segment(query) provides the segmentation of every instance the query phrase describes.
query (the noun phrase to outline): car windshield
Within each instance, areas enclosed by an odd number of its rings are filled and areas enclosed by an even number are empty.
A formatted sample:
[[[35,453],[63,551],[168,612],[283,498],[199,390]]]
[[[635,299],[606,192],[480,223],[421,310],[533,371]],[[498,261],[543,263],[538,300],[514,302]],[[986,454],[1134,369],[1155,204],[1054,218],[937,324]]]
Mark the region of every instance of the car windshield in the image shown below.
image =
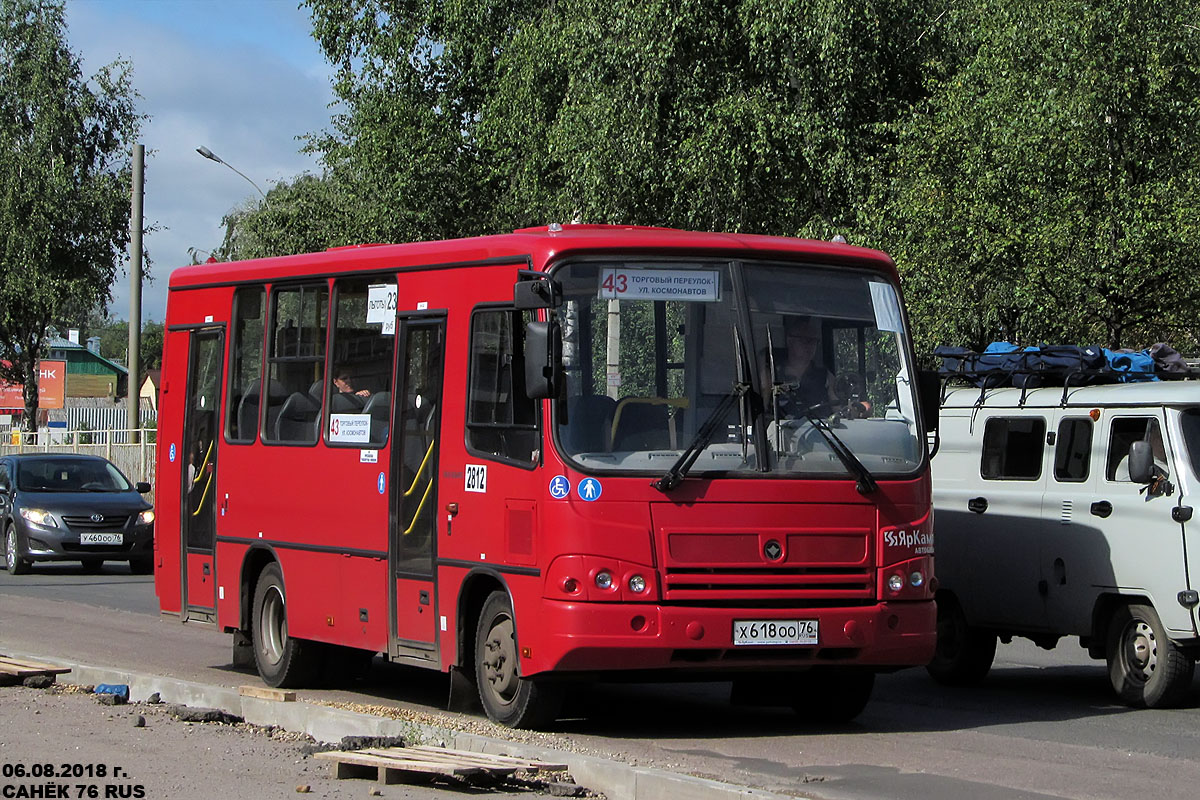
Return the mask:
[[[896,288],[880,275],[865,271],[795,264],[625,260],[569,263],[554,273],[563,286],[565,301],[559,312],[563,325],[568,397],[557,408],[557,437],[563,452],[584,470],[663,474],[684,456],[689,476],[707,473],[762,473],[846,478],[848,452],[875,476],[909,474],[919,466],[922,457],[906,335]]]
[[[24,459],[19,464],[17,475],[17,488],[22,491],[41,492],[122,492],[131,490],[130,484],[115,466],[104,460],[73,458],[40,457],[35,459]]]

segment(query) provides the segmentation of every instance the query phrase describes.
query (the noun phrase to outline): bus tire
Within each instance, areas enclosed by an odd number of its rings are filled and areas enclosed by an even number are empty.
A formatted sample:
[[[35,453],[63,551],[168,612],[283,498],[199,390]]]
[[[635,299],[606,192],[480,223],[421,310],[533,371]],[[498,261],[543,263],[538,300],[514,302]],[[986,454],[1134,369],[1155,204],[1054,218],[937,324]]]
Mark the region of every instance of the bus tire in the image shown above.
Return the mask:
[[[818,724],[833,725],[849,723],[864,710],[872,695],[875,675],[872,671],[850,667],[824,668],[818,667],[798,675],[793,687],[792,708],[804,720]]]
[[[6,528],[5,541],[5,548],[6,570],[13,575],[20,575],[28,573],[30,566],[29,560],[23,556],[18,534],[14,524],[10,523]]]
[[[995,634],[969,625],[964,612],[958,602],[949,595],[937,599],[936,645],[934,657],[927,667],[927,671],[938,683],[949,686],[970,686],[980,684],[989,672],[995,657],[997,638]]]
[[[1106,654],[1110,680],[1115,691],[1123,702],[1134,707],[1165,708],[1178,706],[1190,692],[1195,662],[1171,640],[1152,606],[1143,604],[1130,604],[1117,607],[1109,624]]]
[[[288,635],[286,595],[279,564],[271,563],[263,570],[256,585],[252,609],[252,640],[257,671],[268,686],[279,688],[296,688],[310,685],[319,675],[321,670],[320,647],[318,643],[293,638]]]
[[[487,716],[497,723],[516,728],[539,729],[554,722],[561,708],[564,694],[562,686],[520,676],[513,610],[507,592],[495,591],[488,597],[481,611],[475,639],[475,661],[476,681],[481,702]]]

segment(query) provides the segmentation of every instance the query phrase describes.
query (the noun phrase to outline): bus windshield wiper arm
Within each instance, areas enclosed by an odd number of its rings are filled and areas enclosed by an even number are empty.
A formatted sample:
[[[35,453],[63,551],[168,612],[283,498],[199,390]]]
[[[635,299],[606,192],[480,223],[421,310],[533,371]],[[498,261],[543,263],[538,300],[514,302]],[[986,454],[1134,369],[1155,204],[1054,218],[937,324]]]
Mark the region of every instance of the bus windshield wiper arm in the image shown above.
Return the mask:
[[[735,383],[733,389],[724,396],[719,404],[704,422],[691,442],[664,476],[650,483],[653,487],[665,493],[678,486],[692,466],[702,450],[708,445],[728,411],[736,401],[748,391],[749,385],[745,383]]]
[[[805,419],[820,433],[834,453],[856,480],[856,488],[860,494],[866,495],[874,492],[878,488],[877,483],[869,470],[854,454],[850,449],[834,432],[824,419],[814,416],[810,410],[804,413]]]

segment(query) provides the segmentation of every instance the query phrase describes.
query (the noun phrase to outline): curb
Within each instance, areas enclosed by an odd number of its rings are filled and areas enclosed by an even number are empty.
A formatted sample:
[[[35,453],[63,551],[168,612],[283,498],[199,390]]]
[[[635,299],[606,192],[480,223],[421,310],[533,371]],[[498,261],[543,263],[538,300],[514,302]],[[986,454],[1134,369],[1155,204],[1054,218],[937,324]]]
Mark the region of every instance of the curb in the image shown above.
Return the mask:
[[[284,702],[241,695],[238,689],[73,662],[35,654],[12,654],[71,669],[72,684],[128,684],[130,701],[144,701],[157,691],[163,702],[217,709],[242,717],[247,723],[262,726],[275,726],[291,732],[304,733],[321,742],[336,743],[346,736],[400,737],[421,744],[429,744],[492,755],[505,755],[567,764],[571,776],[580,785],[604,794],[610,800],[674,800],[683,796],[691,800],[795,800],[795,797],[652,768],[635,767],[621,762],[523,743],[512,742],[420,723],[333,708],[300,700]]]

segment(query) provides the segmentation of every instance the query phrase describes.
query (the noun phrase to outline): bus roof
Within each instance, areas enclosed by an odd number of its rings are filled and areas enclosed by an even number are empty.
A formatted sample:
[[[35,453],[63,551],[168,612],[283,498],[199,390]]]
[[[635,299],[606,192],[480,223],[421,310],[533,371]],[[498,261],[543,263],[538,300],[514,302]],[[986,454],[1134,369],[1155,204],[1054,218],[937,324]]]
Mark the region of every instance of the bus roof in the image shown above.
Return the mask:
[[[568,224],[516,230],[512,233],[469,238],[398,244],[371,244],[333,248],[323,252],[230,262],[213,262],[176,269],[170,274],[169,285],[171,289],[246,281],[326,275],[349,268],[365,271],[508,260],[524,260],[534,269],[541,269],[564,255],[602,254],[608,252],[721,256],[728,257],[747,250],[792,258],[800,256],[827,263],[868,268],[896,277],[894,262],[883,252],[841,243],[762,235],[682,231],[669,228],[633,226]]]

